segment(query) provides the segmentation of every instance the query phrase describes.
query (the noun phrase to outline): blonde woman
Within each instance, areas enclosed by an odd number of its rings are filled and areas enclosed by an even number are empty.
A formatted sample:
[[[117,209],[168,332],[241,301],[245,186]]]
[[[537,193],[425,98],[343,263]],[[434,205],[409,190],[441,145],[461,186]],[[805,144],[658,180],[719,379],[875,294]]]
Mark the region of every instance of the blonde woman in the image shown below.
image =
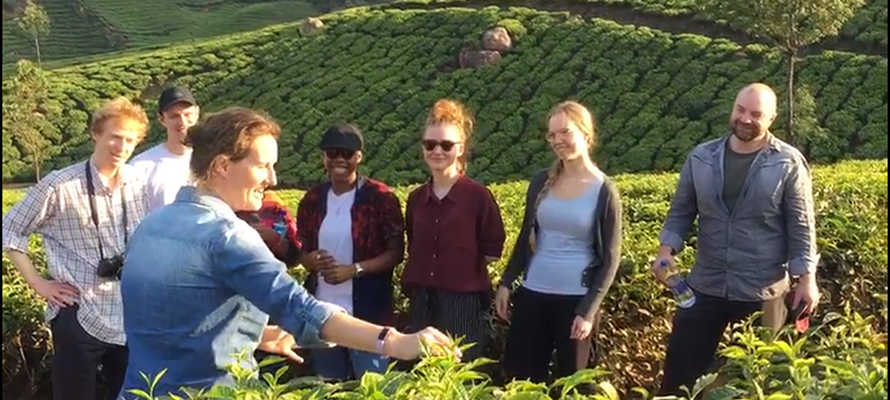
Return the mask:
[[[488,333],[487,326],[492,294],[492,286],[487,265],[501,256],[505,237],[505,233],[499,207],[492,194],[486,187],[465,175],[468,141],[472,132],[473,122],[471,116],[463,106],[451,100],[444,99],[436,102],[429,113],[421,142],[424,160],[430,169],[432,179],[409,194],[406,207],[406,225],[408,249],[408,260],[401,280],[403,291],[409,298],[409,320],[413,330],[430,325],[458,337],[463,337],[465,344],[474,343],[464,356],[466,362],[481,356],[487,342]]]
[[[511,321],[503,364],[509,377],[537,382],[550,382],[549,362],[555,348],[557,354],[555,377],[567,376],[589,365],[591,352],[596,359],[596,351],[592,347],[600,306],[615,277],[620,257],[621,235],[621,210],[619,194],[613,183],[591,160],[589,151],[594,141],[594,122],[591,113],[581,104],[569,101],[559,104],[551,110],[546,138],[557,158],[552,167],[535,175],[528,189],[522,226],[516,245],[496,294],[496,310],[502,319]],[[508,316],[511,285],[522,273],[525,277],[515,295],[512,315]]]

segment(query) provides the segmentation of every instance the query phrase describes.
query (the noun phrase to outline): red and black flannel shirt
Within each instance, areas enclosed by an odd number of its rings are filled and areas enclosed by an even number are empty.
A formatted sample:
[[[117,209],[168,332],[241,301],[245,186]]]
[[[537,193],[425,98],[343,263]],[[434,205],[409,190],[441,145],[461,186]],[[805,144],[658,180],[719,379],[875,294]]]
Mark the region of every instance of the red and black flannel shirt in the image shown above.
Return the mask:
[[[387,242],[396,238],[404,247],[404,219],[399,200],[390,188],[383,183],[369,178],[358,177],[355,201],[351,209],[352,222],[353,260],[359,263],[376,257],[387,251]],[[393,308],[392,268],[384,272],[372,273],[367,272],[353,279],[353,293],[354,317],[378,324],[391,324]],[[308,253],[318,249],[318,235],[323,220],[326,214],[327,198],[332,183],[326,182],[309,190],[299,203],[297,214],[297,224],[300,240],[303,244],[303,251]],[[308,291],[314,295],[318,282],[318,273],[310,273],[305,284]]]
[[[302,245],[298,238],[296,222],[288,210],[287,206],[278,196],[271,192],[267,192],[264,197],[261,208],[257,211],[251,212],[245,211],[237,212],[235,215],[253,225],[261,223],[269,228],[273,228],[275,224],[283,219],[287,227],[287,231],[285,235],[286,240],[275,243],[265,242],[274,255],[278,259],[290,267],[297,265],[301,254]]]

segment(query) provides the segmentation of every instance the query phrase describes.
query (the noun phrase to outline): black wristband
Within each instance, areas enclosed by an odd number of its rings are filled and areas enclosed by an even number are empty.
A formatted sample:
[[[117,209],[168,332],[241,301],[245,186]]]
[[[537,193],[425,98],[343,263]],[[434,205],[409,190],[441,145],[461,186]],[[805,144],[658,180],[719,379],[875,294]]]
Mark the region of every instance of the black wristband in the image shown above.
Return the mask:
[[[390,327],[384,327],[378,336],[377,341],[377,347],[378,353],[386,358],[389,356],[385,354],[384,344],[385,346],[385,340],[389,333],[391,329]]]

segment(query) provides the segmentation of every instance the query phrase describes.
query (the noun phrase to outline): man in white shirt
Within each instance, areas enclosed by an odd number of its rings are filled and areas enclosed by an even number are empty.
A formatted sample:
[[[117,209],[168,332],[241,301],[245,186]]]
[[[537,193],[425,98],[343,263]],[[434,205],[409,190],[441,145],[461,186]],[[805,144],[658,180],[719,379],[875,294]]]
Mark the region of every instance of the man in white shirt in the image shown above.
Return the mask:
[[[189,164],[192,150],[183,144],[184,140],[189,129],[197,123],[199,116],[199,107],[194,97],[187,88],[175,86],[163,91],[160,96],[158,106],[158,120],[167,130],[167,140],[141,153],[133,158],[130,163],[147,174],[147,188],[150,198],[150,206],[153,210],[172,202],[181,187],[189,184],[190,180]]]

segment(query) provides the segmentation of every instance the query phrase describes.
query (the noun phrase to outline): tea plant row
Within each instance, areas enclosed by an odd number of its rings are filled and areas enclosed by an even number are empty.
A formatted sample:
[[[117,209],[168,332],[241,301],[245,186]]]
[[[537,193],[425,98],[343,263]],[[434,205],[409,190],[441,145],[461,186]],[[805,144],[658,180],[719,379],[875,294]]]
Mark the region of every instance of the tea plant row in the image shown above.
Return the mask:
[[[56,60],[70,63],[81,57],[149,46],[174,45],[179,42],[253,30],[274,24],[292,22],[304,17],[317,14],[317,8],[306,1],[197,1],[157,0],[150,3],[124,0],[42,0],[37,3],[44,8],[50,20],[51,28],[49,34],[42,38],[43,60]],[[4,8],[3,41],[3,64],[14,63],[18,58],[34,58],[33,39],[18,28]]]
[[[514,1],[517,5],[527,6],[544,5],[548,3],[557,3],[570,7],[581,7],[585,4],[596,5],[613,5],[630,7],[637,13],[679,18],[702,19],[727,23],[732,26],[732,21],[721,21],[720,16],[716,16],[704,14],[696,5],[699,1],[693,0],[570,0],[558,2],[553,0],[539,0],[535,1],[521,0],[501,0],[496,3],[507,5]],[[888,9],[887,0],[867,0],[866,4],[856,12],[853,16],[842,28],[841,37],[845,39],[851,39],[856,42],[871,45],[887,46],[887,15]],[[473,2],[473,0],[402,0],[397,3],[418,4],[452,4],[456,6]]]

